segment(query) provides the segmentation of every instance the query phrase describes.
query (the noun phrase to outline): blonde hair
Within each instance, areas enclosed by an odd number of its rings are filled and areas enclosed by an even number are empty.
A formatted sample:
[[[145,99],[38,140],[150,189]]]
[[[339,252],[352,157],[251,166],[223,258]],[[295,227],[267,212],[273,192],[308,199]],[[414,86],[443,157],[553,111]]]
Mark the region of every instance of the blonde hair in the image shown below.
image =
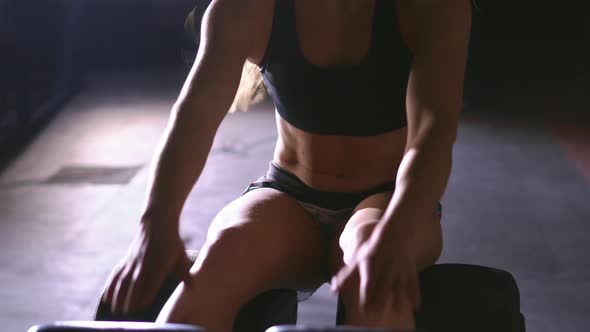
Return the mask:
[[[267,89],[264,83],[258,66],[247,60],[243,66],[241,78],[237,92],[229,111],[230,114],[239,111],[246,111],[255,105],[265,100],[268,94]]]

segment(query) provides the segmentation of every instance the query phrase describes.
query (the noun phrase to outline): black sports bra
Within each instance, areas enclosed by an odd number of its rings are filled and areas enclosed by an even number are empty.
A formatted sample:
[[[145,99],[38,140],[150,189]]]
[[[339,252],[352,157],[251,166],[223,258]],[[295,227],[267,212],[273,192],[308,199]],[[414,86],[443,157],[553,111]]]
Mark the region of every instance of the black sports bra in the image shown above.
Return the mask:
[[[376,0],[371,43],[368,54],[359,65],[347,65],[328,69],[319,67],[307,61],[299,48],[295,22],[294,0],[276,0],[271,37],[260,66],[264,82],[280,116],[293,126],[305,131],[318,134],[356,136],[369,136],[381,134],[406,126],[405,98],[411,58],[411,53],[404,43],[399,30],[396,9],[396,0]]]

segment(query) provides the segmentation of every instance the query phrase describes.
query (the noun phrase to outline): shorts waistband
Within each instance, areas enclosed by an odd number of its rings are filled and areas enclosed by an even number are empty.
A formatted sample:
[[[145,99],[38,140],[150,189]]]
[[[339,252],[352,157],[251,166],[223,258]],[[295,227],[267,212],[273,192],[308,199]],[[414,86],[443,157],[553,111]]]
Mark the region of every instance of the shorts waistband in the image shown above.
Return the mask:
[[[380,192],[393,191],[395,187],[395,182],[391,181],[383,183],[363,192],[340,192],[322,191],[314,189],[308,186],[294,174],[282,168],[272,160],[266,175],[256,181],[249,186],[246,192],[257,188],[266,187],[270,187],[285,192],[300,201],[316,205],[320,207],[335,210],[344,209],[354,207],[364,199],[369,196]]]

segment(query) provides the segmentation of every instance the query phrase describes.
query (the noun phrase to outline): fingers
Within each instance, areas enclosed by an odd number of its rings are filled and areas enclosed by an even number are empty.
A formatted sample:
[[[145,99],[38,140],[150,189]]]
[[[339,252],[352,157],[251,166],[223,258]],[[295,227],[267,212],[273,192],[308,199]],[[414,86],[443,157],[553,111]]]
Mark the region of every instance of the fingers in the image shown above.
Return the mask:
[[[353,272],[355,271],[354,267],[351,267],[346,265],[340,269],[337,274],[332,277],[331,282],[331,288],[332,292],[336,293],[340,292],[343,287],[348,283],[351,277]]]
[[[123,308],[124,314],[141,311],[150,306],[153,302],[166,276],[162,271],[161,267],[155,266],[148,261],[143,262],[140,266],[135,268],[127,294],[127,299]],[[183,249],[178,259],[171,272],[170,277],[176,278],[187,285],[190,285],[192,278],[190,272],[191,262]],[[145,275],[150,275],[150,278],[146,278]]]
[[[119,315],[123,314],[127,314],[133,311],[137,311],[142,299],[139,297],[145,293],[143,291],[145,283],[137,277],[141,274],[140,268],[137,267],[135,263],[130,266],[121,265],[115,269],[109,279],[101,300],[105,304],[110,305],[110,309],[111,313]]]
[[[124,314],[136,313],[146,309],[152,304],[162,283],[164,276],[157,266],[153,266],[149,261],[144,261],[136,264],[131,274],[130,283],[127,292],[127,296],[123,310]]]
[[[130,279],[130,284],[129,284],[123,307],[123,313],[127,314],[140,311],[142,309],[142,305],[146,296],[144,289],[146,284],[145,278],[139,278],[142,271],[142,266],[136,268],[132,271],[132,275]]]
[[[332,291],[337,292],[341,290],[350,282],[357,279],[353,278],[354,273],[358,273],[358,305],[361,312],[365,314],[379,313],[387,306],[391,305],[393,310],[397,312],[404,312],[408,310],[417,310],[420,305],[421,297],[419,285],[418,272],[411,268],[405,269],[387,269],[380,271],[375,271],[369,276],[367,265],[362,264],[351,266],[345,266],[332,278],[331,283]]]
[[[118,268],[114,270],[113,271],[107,282],[107,284],[104,291],[103,290],[102,302],[106,304],[111,304],[113,299],[117,284],[116,280],[118,280],[122,270],[121,268]]]
[[[405,306],[409,304],[413,310],[417,310],[420,305],[420,297],[419,281],[415,272],[408,271],[397,276],[393,282],[393,286],[392,305],[394,310],[398,312],[403,311]]]
[[[360,296],[361,294],[359,303],[362,311],[366,313],[371,312],[378,312],[384,308],[388,299],[391,294],[389,285],[393,284],[392,283],[394,272],[390,269],[386,269],[386,270],[370,276],[363,273],[361,273]],[[363,284],[363,279],[368,280]]]
[[[393,284],[393,289],[392,304],[394,311],[398,312],[402,311],[404,306],[408,300],[407,283],[408,285],[407,278],[404,274],[400,274],[396,279]]]
[[[413,305],[415,310],[419,309],[421,305],[421,295],[419,277],[417,271],[413,276],[413,277],[408,280],[408,286],[407,284],[409,295],[409,297]]]
[[[123,315],[129,314],[131,311],[131,303],[134,299],[133,294],[134,289],[137,289],[136,284],[132,281],[133,277],[131,277],[127,285],[127,289],[125,291],[122,295],[123,300],[122,302],[122,306],[121,310]]]
[[[118,315],[123,314],[123,310],[127,296],[129,285],[131,280],[131,276],[127,267],[120,277],[118,281],[116,281],[116,288],[113,299],[111,303],[111,312]]]

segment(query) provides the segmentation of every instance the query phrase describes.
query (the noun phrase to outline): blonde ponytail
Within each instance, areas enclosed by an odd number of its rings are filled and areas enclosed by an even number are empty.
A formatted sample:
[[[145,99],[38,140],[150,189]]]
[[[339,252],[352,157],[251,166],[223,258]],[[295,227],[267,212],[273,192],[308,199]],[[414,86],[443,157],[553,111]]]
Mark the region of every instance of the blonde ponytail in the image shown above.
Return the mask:
[[[247,111],[248,109],[264,100],[268,94],[258,66],[248,61],[246,61],[243,67],[242,74],[238,90],[228,113],[233,113],[239,111]]]

